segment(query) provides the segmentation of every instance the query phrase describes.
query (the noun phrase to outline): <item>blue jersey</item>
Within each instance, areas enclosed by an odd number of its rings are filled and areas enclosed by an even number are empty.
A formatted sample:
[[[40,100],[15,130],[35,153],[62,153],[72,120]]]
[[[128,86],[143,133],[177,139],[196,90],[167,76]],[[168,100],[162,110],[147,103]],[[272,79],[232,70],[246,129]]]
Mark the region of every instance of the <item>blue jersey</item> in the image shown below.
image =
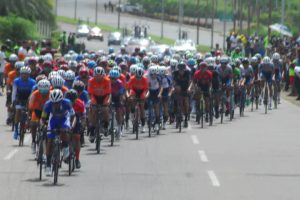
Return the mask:
[[[23,101],[27,101],[31,93],[33,87],[35,86],[36,82],[34,79],[30,78],[26,79],[28,80],[23,80],[23,79],[19,77],[15,79],[13,83],[13,90],[12,99],[13,101],[18,100]]]
[[[79,95],[79,99],[83,101],[86,106],[89,102],[89,95],[87,91],[85,90]]]
[[[55,119],[59,120],[64,121],[71,116],[73,116],[75,113],[72,106],[71,101],[67,99],[63,99],[60,103],[60,107],[59,105],[58,109],[55,109],[52,102],[49,100],[45,103],[43,110],[45,113],[50,114],[49,120],[50,119]]]

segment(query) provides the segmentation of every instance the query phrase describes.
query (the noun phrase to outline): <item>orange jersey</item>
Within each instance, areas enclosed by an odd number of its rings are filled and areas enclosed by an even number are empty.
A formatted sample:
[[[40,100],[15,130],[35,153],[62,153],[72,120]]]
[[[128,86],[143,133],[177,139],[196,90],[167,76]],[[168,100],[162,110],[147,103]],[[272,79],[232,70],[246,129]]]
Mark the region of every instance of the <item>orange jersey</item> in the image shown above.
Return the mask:
[[[63,93],[64,95],[68,90],[68,88],[66,86],[62,86],[61,90]],[[50,88],[50,90],[53,90],[54,89],[52,85]]]
[[[111,80],[107,76],[103,78],[101,82],[98,82],[94,79],[96,78],[91,78],[88,82],[88,91],[91,96],[102,96],[109,95],[111,92]]]
[[[7,80],[7,85],[12,86],[13,84],[13,82],[17,76],[17,74],[16,70],[12,70],[14,71],[9,72]]]
[[[10,72],[14,70],[14,69],[11,65],[10,63],[7,63],[4,68],[4,75],[7,77],[9,73]]]
[[[147,78],[143,76],[141,79],[138,79],[134,76],[132,76],[129,81],[127,85],[127,89],[134,90],[148,90],[148,82]]]
[[[47,95],[43,95],[38,91],[40,90],[37,90],[33,92],[30,97],[29,102],[29,110],[33,111],[34,110],[42,110],[44,105],[49,98],[49,94]]]

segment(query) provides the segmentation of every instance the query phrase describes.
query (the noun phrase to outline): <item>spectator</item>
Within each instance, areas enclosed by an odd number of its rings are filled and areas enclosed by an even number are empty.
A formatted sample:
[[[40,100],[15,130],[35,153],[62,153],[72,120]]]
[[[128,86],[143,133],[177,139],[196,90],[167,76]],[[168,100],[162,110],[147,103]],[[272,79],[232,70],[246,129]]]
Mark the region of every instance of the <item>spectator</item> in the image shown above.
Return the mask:
[[[104,7],[105,13],[107,10],[107,5],[108,4],[104,3]]]
[[[3,44],[3,46],[1,46],[0,55],[0,86],[3,88],[4,87],[3,82],[3,77],[4,79],[3,74],[5,63],[5,57],[6,59],[5,54],[6,48]],[[0,94],[2,97],[2,93],[0,93]]]

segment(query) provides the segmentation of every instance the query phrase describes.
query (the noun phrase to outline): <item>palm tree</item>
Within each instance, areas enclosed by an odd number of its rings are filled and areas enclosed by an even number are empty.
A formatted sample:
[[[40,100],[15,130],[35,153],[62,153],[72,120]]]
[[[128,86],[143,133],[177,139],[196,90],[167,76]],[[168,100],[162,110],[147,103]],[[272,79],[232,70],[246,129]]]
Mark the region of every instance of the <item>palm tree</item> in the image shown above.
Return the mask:
[[[53,14],[52,12],[52,8],[51,1],[49,0],[1,0],[0,3],[0,16],[6,16],[10,14],[16,15],[32,21],[39,20],[45,21],[53,25],[55,23],[55,19]]]

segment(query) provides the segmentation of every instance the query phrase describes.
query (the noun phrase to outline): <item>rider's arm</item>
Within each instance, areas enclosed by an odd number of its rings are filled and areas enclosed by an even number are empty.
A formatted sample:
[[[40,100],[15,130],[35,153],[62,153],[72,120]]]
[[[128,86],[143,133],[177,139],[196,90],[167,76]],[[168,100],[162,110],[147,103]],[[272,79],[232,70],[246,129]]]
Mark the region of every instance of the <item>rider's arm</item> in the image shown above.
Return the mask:
[[[16,98],[17,92],[17,86],[15,82],[14,82],[13,86],[12,95],[12,102],[14,102]]]

